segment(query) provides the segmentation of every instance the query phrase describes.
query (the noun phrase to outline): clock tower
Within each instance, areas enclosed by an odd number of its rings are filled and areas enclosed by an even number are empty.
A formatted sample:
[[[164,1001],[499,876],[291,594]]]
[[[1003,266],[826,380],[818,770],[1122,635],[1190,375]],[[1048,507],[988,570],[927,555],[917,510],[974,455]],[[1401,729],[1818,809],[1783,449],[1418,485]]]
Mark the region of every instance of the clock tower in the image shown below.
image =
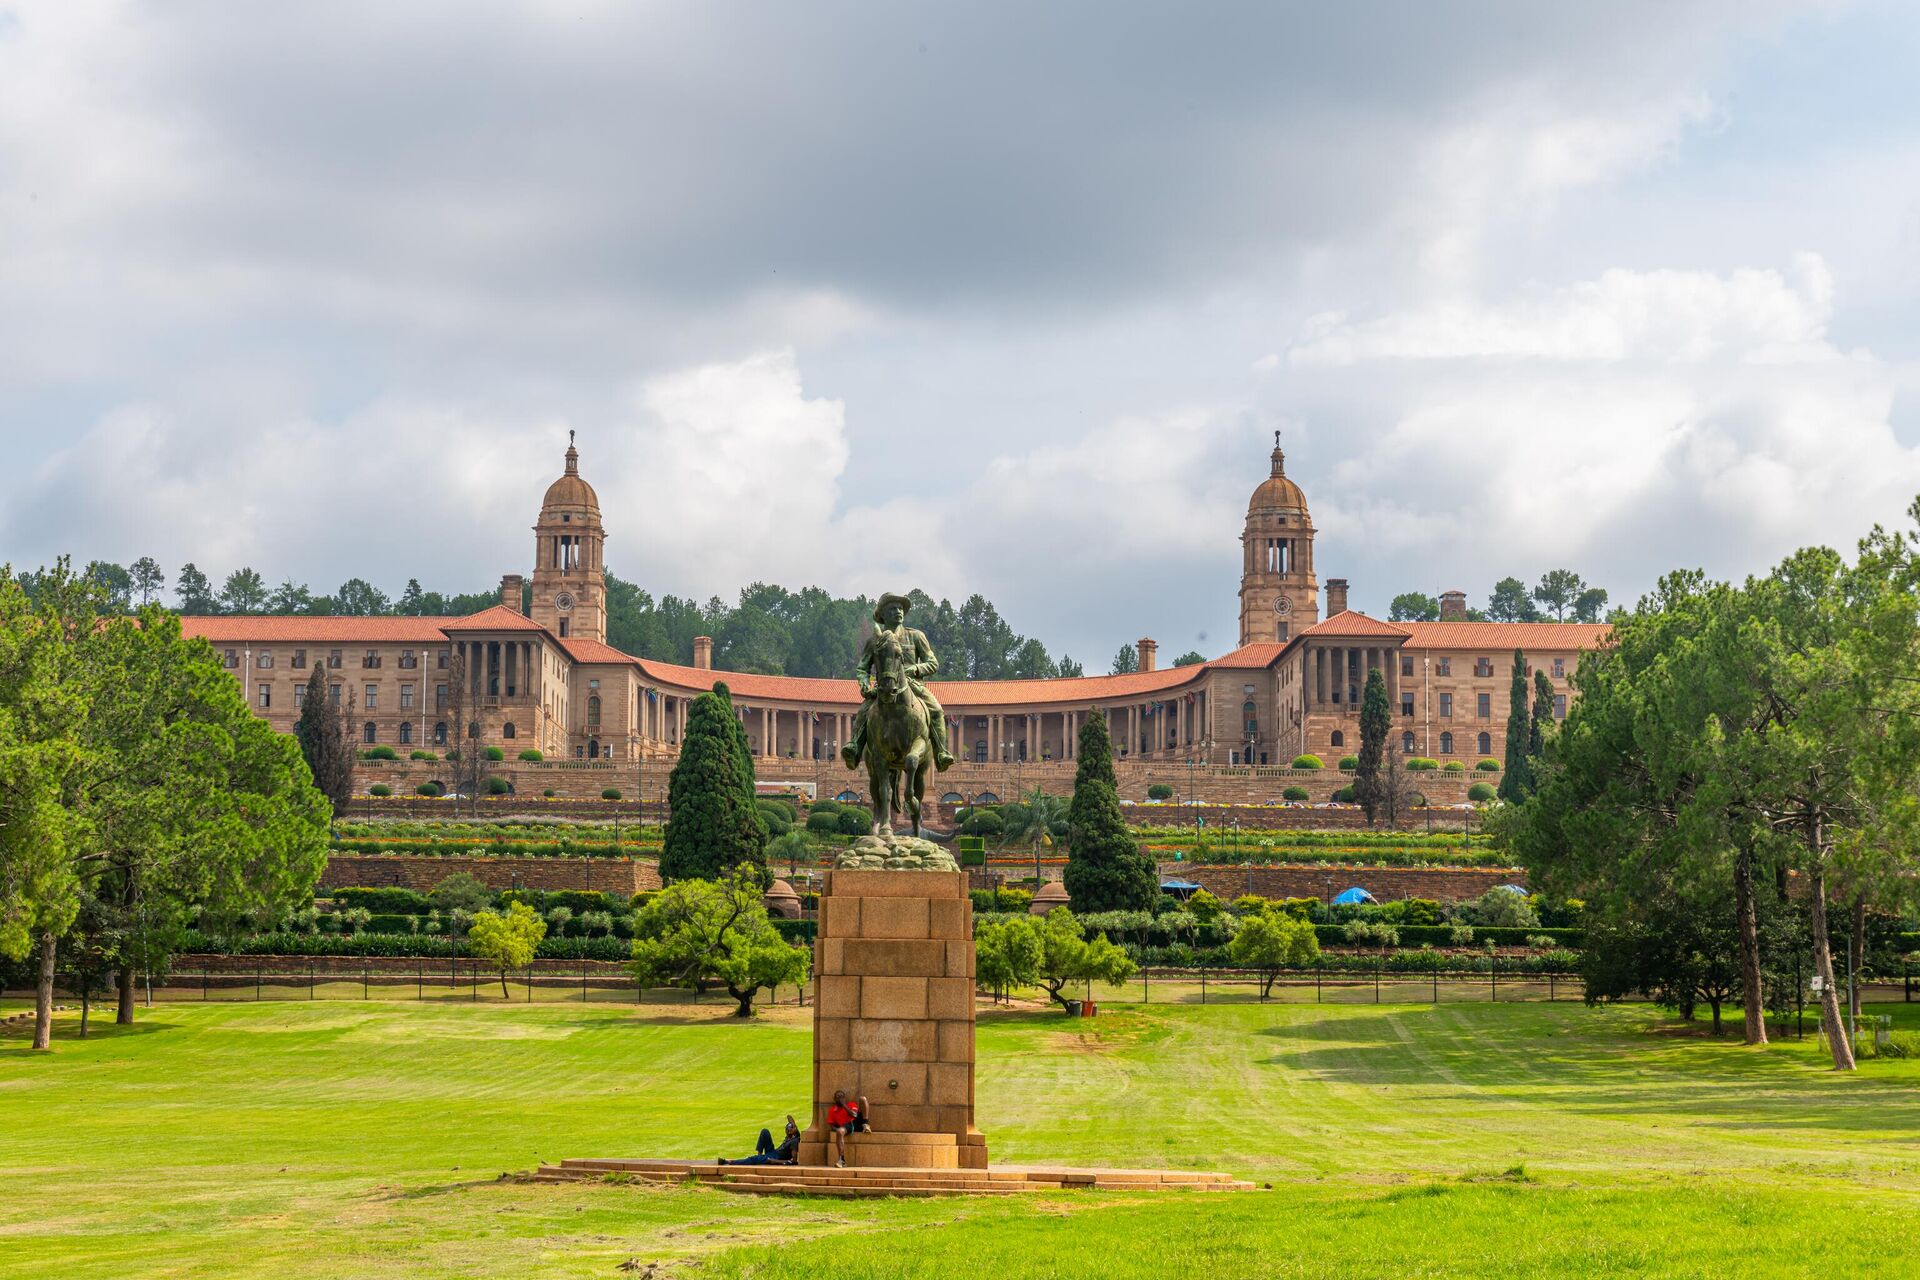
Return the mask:
[[[1250,501],[1243,536],[1243,566],[1241,582],[1239,643],[1284,642],[1319,620],[1318,588],[1313,566],[1314,531],[1302,491],[1284,472],[1284,456],[1276,430],[1269,477],[1256,488]]]
[[[536,526],[536,555],[531,591],[531,618],[559,636],[605,642],[606,633],[603,546],[605,538],[596,493],[578,474],[578,455],[570,431],[564,473],[547,489]]]

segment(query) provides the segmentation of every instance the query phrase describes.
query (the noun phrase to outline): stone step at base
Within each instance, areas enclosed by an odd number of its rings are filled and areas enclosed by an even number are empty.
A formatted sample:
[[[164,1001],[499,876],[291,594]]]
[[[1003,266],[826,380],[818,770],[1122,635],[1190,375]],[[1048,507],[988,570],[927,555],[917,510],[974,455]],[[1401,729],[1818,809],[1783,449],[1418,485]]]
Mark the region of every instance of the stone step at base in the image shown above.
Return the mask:
[[[1056,1166],[1009,1166],[986,1169],[942,1169],[908,1166],[721,1166],[714,1162],[634,1159],[569,1159],[556,1166],[542,1166],[532,1178],[538,1182],[573,1182],[614,1178],[659,1185],[692,1182],[722,1190],[756,1194],[809,1194],[855,1196],[910,1195],[997,1195],[1066,1189],[1232,1191],[1253,1189],[1254,1184],[1221,1173],[1186,1170],[1095,1169]]]

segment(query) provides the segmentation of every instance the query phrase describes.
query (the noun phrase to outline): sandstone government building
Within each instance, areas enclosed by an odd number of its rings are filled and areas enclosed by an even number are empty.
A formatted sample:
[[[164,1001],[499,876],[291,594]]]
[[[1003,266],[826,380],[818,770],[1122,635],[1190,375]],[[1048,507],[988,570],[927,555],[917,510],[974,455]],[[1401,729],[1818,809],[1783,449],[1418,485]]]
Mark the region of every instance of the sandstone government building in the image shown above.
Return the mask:
[[[1252,491],[1243,532],[1238,648],[1203,664],[1161,669],[1152,638],[1139,639],[1137,673],[1052,679],[932,682],[949,716],[952,747],[964,763],[949,778],[1073,759],[1077,731],[1090,715],[1107,717],[1118,756],[1134,763],[1282,767],[1304,752],[1334,761],[1358,748],[1359,693],[1376,667],[1387,682],[1401,752],[1467,765],[1502,757],[1514,650],[1553,680],[1557,715],[1564,715],[1578,656],[1606,633],[1600,624],[1469,622],[1463,592],[1446,592],[1438,622],[1387,623],[1347,608],[1347,580],[1316,578],[1312,516],[1276,445],[1268,474]],[[509,761],[533,747],[550,761],[639,766],[677,753],[691,699],[724,679],[757,755],[815,775],[834,761],[861,700],[855,681],[731,673],[711,668],[711,641],[696,640],[693,667],[634,657],[607,644],[601,506],[569,446],[563,472],[546,490],[536,521],[530,594],[520,573],[503,576],[499,604],[468,617],[187,617],[186,634],[207,638],[246,689],[249,703],[278,728],[291,730],[314,665],[328,669],[331,697],[351,705],[362,744],[437,750],[468,737],[503,748]],[[449,720],[462,708],[467,732]]]

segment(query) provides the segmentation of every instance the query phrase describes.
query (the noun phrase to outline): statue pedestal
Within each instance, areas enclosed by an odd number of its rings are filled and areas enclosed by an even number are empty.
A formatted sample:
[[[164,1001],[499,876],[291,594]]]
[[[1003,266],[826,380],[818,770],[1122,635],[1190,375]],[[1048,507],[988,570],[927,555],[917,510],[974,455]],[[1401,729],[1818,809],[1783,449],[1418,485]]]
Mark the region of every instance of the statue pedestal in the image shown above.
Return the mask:
[[[800,1164],[823,1165],[833,1160],[827,1116],[836,1089],[868,1101],[873,1132],[850,1136],[846,1147],[850,1166],[986,1169],[986,1139],[974,1125],[974,948],[967,874],[959,871],[835,869],[825,873],[814,962],[813,1120],[801,1137]]]

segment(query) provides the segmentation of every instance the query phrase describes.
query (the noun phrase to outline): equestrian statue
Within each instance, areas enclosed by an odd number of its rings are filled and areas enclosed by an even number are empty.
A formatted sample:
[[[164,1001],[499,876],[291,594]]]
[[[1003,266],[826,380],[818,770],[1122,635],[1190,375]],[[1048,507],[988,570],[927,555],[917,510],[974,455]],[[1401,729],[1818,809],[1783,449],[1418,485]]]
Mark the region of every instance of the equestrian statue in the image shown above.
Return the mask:
[[[938,669],[937,659],[925,634],[904,624],[910,600],[892,592],[882,594],[873,614],[875,630],[862,646],[857,676],[862,693],[862,706],[856,714],[851,739],[841,751],[848,769],[866,766],[873,803],[874,836],[892,836],[894,815],[903,811],[910,820],[914,837],[920,834],[923,801],[930,772],[949,768],[955,759],[948,750],[944,709],[922,681]]]

